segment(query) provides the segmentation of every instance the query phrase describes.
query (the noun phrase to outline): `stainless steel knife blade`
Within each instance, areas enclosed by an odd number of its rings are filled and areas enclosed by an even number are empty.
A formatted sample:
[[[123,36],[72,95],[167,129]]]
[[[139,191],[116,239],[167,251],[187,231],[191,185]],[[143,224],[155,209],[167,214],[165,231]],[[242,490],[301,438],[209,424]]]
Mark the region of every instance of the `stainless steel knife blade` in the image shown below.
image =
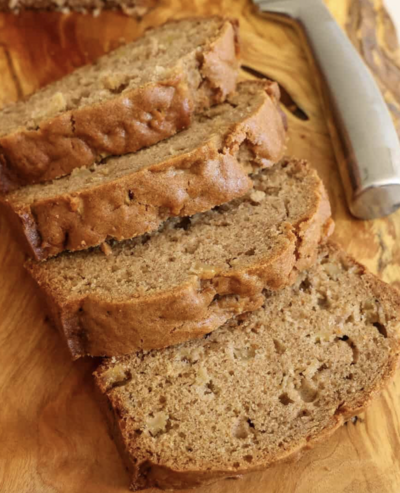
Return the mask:
[[[313,62],[320,73],[322,94],[331,122],[330,131],[335,134],[333,140],[349,209],[354,216],[363,219],[371,219],[388,215],[400,207],[400,143],[390,114],[379,88],[369,70],[322,0],[254,0],[261,12],[277,15],[279,20],[286,21],[296,25],[306,39]]]

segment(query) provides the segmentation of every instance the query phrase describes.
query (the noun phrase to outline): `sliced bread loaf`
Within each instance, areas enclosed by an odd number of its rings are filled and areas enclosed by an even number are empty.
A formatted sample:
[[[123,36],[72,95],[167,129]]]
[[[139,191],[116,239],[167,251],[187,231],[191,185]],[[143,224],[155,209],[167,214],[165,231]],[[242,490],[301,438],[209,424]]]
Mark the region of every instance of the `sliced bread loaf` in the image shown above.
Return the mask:
[[[263,293],[263,308],[233,319],[207,337],[170,348],[106,360],[95,373],[98,386],[106,395],[113,410],[115,422],[114,432],[132,474],[132,490],[154,487],[175,489],[195,486],[265,468],[326,437],[351,416],[361,411],[375,393],[383,388],[393,373],[398,362],[400,326],[400,294],[370,274],[362,267],[335,247],[331,245],[321,249],[317,266],[301,274],[294,285],[278,292],[267,290]]]
[[[109,155],[121,155],[155,143],[176,133],[189,125],[193,111],[224,101],[235,88],[238,71],[238,53],[237,22],[216,17],[172,21],[147,32],[143,37],[100,58],[93,64],[78,69],[69,75],[35,93],[27,99],[0,110],[0,190],[7,191],[24,184],[41,182],[68,174],[75,168],[91,165]]]
[[[307,268],[314,262],[318,245],[330,232],[332,224],[328,199],[321,181],[315,172],[306,163],[292,160],[283,162],[254,176],[254,189],[243,197],[192,218],[170,219],[156,232],[100,249],[64,254],[41,263],[29,262],[27,267],[47,298],[50,313],[66,339],[72,355],[76,358],[84,355],[121,355],[141,349],[160,348],[208,333],[221,325],[235,314],[259,308],[263,301],[262,291],[266,288],[278,289],[295,280],[297,271]]]
[[[157,229],[163,220],[171,216],[186,216],[201,212],[245,194],[253,186],[248,174],[260,168],[269,166],[282,158],[285,148],[285,120],[278,105],[279,93],[276,83],[245,82],[238,85],[237,93],[229,97],[227,102],[197,114],[191,127],[168,139],[136,153],[107,159],[105,163],[91,169],[81,168],[70,175],[50,183],[38,184],[23,188],[5,196],[3,202],[8,206],[11,217],[25,238],[29,253],[37,259],[43,259],[66,250],[79,250],[98,245],[108,239],[124,240]]]

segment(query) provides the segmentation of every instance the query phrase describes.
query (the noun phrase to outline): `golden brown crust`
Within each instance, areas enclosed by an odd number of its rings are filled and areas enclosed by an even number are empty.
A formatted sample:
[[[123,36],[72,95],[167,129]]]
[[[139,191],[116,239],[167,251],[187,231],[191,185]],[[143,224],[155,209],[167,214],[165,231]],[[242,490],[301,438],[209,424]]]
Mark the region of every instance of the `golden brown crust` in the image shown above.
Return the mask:
[[[67,0],[58,4],[56,0],[0,0],[0,11],[9,11],[18,12],[22,10],[54,10],[66,13],[71,9],[79,12],[94,11],[105,9],[114,9],[118,8],[128,15],[132,15],[136,17],[141,17],[146,14],[149,10],[155,6],[156,0]]]
[[[244,469],[218,470],[207,471],[203,470],[182,471],[173,469],[164,465],[155,463],[148,459],[138,464],[133,461],[127,445],[124,441],[122,429],[125,425],[122,412],[124,408],[118,401],[118,397],[111,393],[100,376],[107,369],[108,361],[102,363],[101,371],[94,372],[96,383],[101,392],[107,396],[114,412],[109,415],[113,422],[117,445],[131,473],[132,480],[131,489],[135,491],[153,487],[164,489],[176,489],[193,488],[203,485],[210,484],[224,478],[240,477],[246,474],[266,469],[279,462],[290,460],[297,454],[312,448],[320,442],[327,439],[344,423],[352,417],[361,412],[370,404],[374,397],[382,391],[393,377],[398,364],[400,351],[400,337],[392,339],[391,351],[388,357],[386,366],[379,377],[369,391],[363,391],[351,404],[343,403],[337,407],[330,420],[323,430],[307,437],[303,440],[293,444],[292,447],[273,457],[266,455],[266,459],[264,464]],[[400,293],[367,271],[365,267],[359,264],[333,243],[329,242],[325,248],[333,254],[340,257],[343,262],[357,266],[357,273],[369,287],[383,306],[391,307],[389,311],[395,312],[400,320]]]
[[[108,155],[118,155],[136,151],[164,139],[189,126],[192,114],[197,109],[221,102],[235,87],[238,70],[238,21],[224,20],[218,37],[199,56],[199,78],[203,80],[199,88],[191,88],[190,75],[183,66],[178,64],[174,73],[164,80],[147,84],[139,88],[125,92],[107,101],[68,111],[42,122],[37,130],[22,130],[0,137],[0,192],[8,192],[23,185],[44,182],[68,174],[76,168],[89,166]],[[149,122],[143,120],[146,114],[152,114],[153,118]]]
[[[132,173],[116,180],[72,193],[67,193],[48,199],[40,199],[31,204],[23,205],[14,202],[12,194],[3,200],[14,213],[16,223],[20,226],[29,246],[29,254],[39,261],[66,250],[75,251],[98,245],[110,238],[121,240],[131,238],[157,229],[163,220],[172,216],[186,216],[207,210],[245,194],[252,187],[252,182],[248,176],[249,170],[242,165],[238,158],[240,146],[244,144],[254,153],[256,162],[265,167],[270,165],[282,158],[286,143],[285,122],[281,115],[276,97],[276,84],[265,84],[261,83],[257,86],[262,97],[256,111],[229,130],[224,137],[225,148],[221,151],[213,139],[194,150],[171,158],[163,162]],[[171,172],[179,169],[179,173]]]
[[[264,288],[279,289],[294,281],[298,270],[310,267],[315,262],[318,244],[325,241],[332,231],[329,202],[323,185],[315,171],[309,170],[314,176],[315,187],[309,191],[314,199],[307,218],[294,225],[287,225],[285,233],[286,240],[285,245],[280,252],[242,270],[232,269],[227,273],[215,273],[211,279],[203,280],[194,275],[190,282],[165,292],[121,302],[114,302],[91,295],[76,297],[72,303],[63,298],[62,291],[56,293],[43,275],[39,265],[30,262],[27,267],[45,294],[54,322],[67,340],[72,356],[78,358],[87,354],[97,356],[125,354],[143,349],[161,348],[203,335],[217,328],[234,315],[259,308],[262,302],[261,294]],[[296,162],[297,167],[305,167],[304,162]]]
[[[103,8],[106,9],[120,8],[131,15],[142,16],[155,5],[155,0],[114,0],[105,2],[101,0],[67,0],[61,4],[59,4],[54,0],[20,0],[12,2],[8,0],[0,0],[0,11],[18,11],[27,9],[32,10],[56,10],[66,12],[65,8],[80,11],[90,11]]]

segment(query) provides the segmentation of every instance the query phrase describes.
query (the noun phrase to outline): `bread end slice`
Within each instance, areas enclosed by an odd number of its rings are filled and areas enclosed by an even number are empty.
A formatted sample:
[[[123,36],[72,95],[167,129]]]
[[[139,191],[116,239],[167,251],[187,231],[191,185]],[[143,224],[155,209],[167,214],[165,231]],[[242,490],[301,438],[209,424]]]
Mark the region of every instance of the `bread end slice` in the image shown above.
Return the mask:
[[[106,360],[95,373],[96,384],[107,398],[112,408],[117,435],[132,472],[132,490],[140,490],[150,486],[168,489],[189,488],[263,469],[325,439],[346,420],[363,409],[391,378],[398,364],[400,345],[400,295],[398,291],[383,283],[334,245],[329,244],[320,248],[317,265],[299,275],[294,285],[279,291],[264,290],[264,305],[260,310],[238,316],[205,338],[158,351],[144,352]]]

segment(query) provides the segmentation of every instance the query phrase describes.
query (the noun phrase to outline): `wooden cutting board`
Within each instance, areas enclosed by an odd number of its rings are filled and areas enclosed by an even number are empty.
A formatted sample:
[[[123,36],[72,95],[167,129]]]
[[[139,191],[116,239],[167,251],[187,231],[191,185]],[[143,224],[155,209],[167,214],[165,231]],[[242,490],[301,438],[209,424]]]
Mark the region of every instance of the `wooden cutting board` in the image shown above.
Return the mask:
[[[259,73],[277,80],[286,91],[284,99],[290,127],[290,153],[310,160],[319,171],[329,191],[337,226],[335,239],[384,280],[400,286],[400,211],[388,218],[371,222],[355,221],[347,214],[327,126],[315,84],[316,76],[310,69],[297,33],[291,28],[259,16],[247,0],[172,0],[164,2],[140,22],[117,13],[105,13],[98,17],[49,13],[0,14],[0,106],[23,96],[122,43],[137,38],[147,26],[158,24],[171,17],[197,13],[222,13],[238,17],[241,22],[244,64]],[[22,269],[23,257],[4,220],[0,218],[0,490],[6,493],[114,493],[126,491],[127,477],[94,398],[91,373],[96,363],[90,359],[72,363],[58,335],[48,324],[32,282]],[[400,372],[396,379],[365,413],[354,419],[323,443],[287,464],[278,465],[263,473],[252,474],[240,481],[225,481],[197,491],[203,493],[398,493],[400,489]],[[393,27],[379,0],[329,0],[328,5],[376,75],[400,132],[400,55]]]

